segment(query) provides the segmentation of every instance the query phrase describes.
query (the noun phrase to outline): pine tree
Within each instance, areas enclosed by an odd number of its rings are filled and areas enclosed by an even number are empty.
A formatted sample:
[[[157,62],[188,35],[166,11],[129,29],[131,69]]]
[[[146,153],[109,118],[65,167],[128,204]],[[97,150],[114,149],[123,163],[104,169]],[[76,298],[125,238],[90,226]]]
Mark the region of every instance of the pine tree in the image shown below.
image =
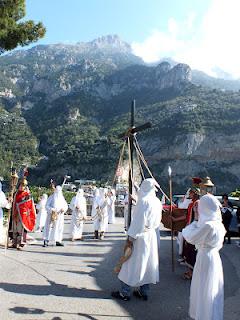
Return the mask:
[[[0,54],[6,51],[11,50],[19,46],[24,46],[36,41],[41,38],[45,35],[46,30],[41,22],[35,23],[33,20],[23,21],[20,20],[26,15],[26,9],[25,0],[0,0]]]

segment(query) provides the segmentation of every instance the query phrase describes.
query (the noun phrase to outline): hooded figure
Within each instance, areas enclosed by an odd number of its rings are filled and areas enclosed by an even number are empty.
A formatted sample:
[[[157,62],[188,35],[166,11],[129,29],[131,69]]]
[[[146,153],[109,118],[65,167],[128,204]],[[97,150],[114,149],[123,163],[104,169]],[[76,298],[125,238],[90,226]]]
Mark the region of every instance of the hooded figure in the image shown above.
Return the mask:
[[[218,251],[222,248],[224,237],[226,231],[222,223],[221,211],[220,210],[221,204],[212,194],[206,194],[199,200],[198,210],[199,216],[198,221],[193,222],[182,231],[183,237],[190,243],[195,245],[198,251],[196,262],[193,272],[190,293],[190,307],[189,311],[190,317],[196,320],[223,320],[224,289],[223,286],[223,272],[221,259]]]
[[[4,232],[3,225],[3,212],[2,208],[10,209],[11,205],[6,198],[5,194],[2,190],[2,184],[0,181],[0,242],[3,241],[4,236],[3,233]]]
[[[93,220],[93,225],[95,237],[94,235],[95,240],[96,239],[98,239],[98,235],[99,223],[97,217],[97,209],[96,211],[97,205],[97,199],[99,196],[99,190],[97,187],[95,190],[93,199],[92,204],[91,216]]]
[[[101,240],[104,238],[104,233],[106,232],[108,224],[108,220],[107,199],[107,189],[105,188],[101,188],[97,191],[100,193],[96,196],[96,193],[93,203],[92,214],[92,218],[94,222],[94,224],[95,239],[98,239],[98,235]]]
[[[111,189],[108,196],[108,201],[106,202],[108,202],[107,206],[108,212],[108,223],[111,224],[115,223],[115,200],[116,202],[115,190],[113,189]]]
[[[37,231],[39,231],[41,232],[44,227],[46,222],[47,214],[46,205],[48,197],[47,194],[43,194],[39,202],[36,206],[37,211],[38,209],[37,221],[36,223],[37,227]]]
[[[130,287],[139,287],[141,288],[133,293],[138,297],[147,300],[147,292],[151,283],[156,284],[159,280],[159,265],[158,246],[156,230],[159,226],[161,221],[162,204],[156,195],[156,188],[157,184],[154,179],[145,179],[141,185],[138,194],[138,200],[134,212],[130,226],[127,233],[128,234],[128,238],[126,246],[132,248],[132,253],[129,259],[125,262],[123,264],[119,273],[118,277],[122,284],[121,290],[116,292],[112,292],[112,297],[125,300],[130,300]]]
[[[44,231],[44,246],[47,246],[49,241],[53,241],[58,246],[63,246],[62,240],[63,236],[64,226],[64,214],[68,209],[68,205],[63,195],[61,186],[57,186],[54,192],[48,199],[46,205],[47,213],[47,217],[45,226]]]
[[[83,240],[82,234],[83,230],[83,223],[85,219],[86,221],[87,215],[87,211],[86,200],[84,196],[84,192],[83,189],[79,189],[75,197],[73,197],[69,206],[69,207],[72,211],[71,228],[72,237],[72,241],[77,240]]]

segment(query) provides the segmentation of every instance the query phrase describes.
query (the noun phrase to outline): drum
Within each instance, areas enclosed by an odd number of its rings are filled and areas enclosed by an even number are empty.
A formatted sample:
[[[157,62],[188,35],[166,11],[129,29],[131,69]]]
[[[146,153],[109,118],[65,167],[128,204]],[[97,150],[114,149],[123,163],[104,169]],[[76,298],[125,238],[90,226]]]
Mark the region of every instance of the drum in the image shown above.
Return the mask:
[[[170,210],[166,210],[162,212],[162,221],[161,221],[166,229],[170,229],[170,231],[172,226],[173,231],[182,231],[182,230],[186,225],[187,209],[183,209],[174,207],[172,209],[172,215],[175,219],[176,218],[182,217],[184,219],[180,221],[172,221],[171,216]]]

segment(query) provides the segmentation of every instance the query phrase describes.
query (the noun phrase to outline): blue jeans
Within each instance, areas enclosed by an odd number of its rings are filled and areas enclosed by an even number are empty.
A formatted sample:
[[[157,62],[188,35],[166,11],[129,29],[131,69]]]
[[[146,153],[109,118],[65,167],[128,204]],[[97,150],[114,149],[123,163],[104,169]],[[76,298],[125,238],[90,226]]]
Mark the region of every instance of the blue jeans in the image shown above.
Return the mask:
[[[120,292],[125,296],[126,296],[130,297],[131,293],[131,287],[125,283],[121,281],[120,280],[121,284],[121,288]],[[142,295],[144,296],[148,296],[149,286],[149,284],[145,284],[141,286],[140,285],[139,289]]]

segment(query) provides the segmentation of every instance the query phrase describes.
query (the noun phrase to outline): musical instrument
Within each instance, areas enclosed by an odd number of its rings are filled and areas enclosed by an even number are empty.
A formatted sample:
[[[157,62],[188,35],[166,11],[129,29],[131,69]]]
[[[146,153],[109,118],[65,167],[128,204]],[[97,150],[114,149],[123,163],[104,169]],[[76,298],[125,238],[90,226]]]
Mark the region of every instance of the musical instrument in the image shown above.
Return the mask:
[[[173,231],[182,231],[182,230],[186,225],[187,209],[183,209],[174,207],[172,207],[172,212],[171,214],[170,209],[162,212],[162,220],[161,222],[163,223],[164,227],[171,230],[172,227]],[[174,218],[172,221],[172,217],[175,218],[182,218],[182,220],[178,221],[174,221]]]
[[[57,212],[54,210],[52,210],[51,215],[51,222],[55,222],[57,220],[58,216],[58,212]]]

